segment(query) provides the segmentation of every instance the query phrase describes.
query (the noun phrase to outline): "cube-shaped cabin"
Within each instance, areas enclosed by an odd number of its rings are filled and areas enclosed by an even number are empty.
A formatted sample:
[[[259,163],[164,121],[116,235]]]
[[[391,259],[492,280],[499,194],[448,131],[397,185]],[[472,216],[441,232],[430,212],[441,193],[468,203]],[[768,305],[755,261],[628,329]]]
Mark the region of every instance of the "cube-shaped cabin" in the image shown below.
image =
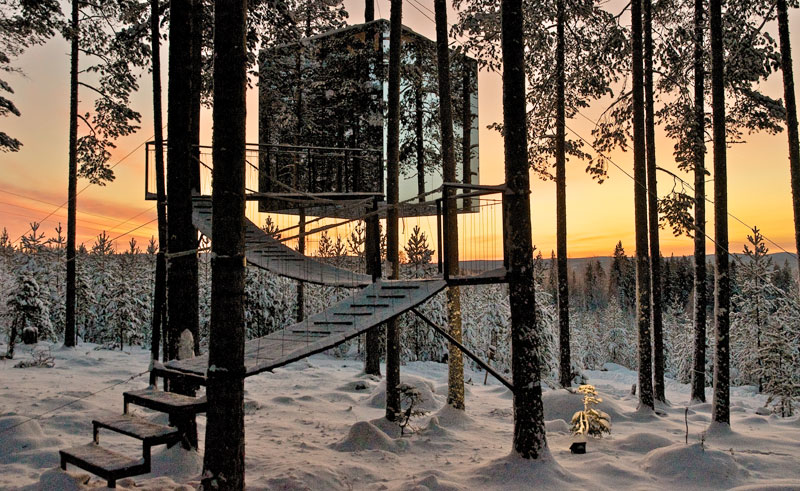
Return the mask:
[[[356,196],[360,193],[386,192],[386,173],[389,22],[382,19],[329,32],[265,50],[261,53],[259,95],[259,193],[267,193],[258,206],[261,211],[293,213],[310,203],[273,197],[279,193],[330,193]],[[442,177],[436,42],[403,27],[400,111],[400,202],[441,187]],[[451,49],[451,84],[457,181],[476,185],[479,181],[477,61]],[[414,198],[415,205],[403,207],[404,216],[435,214],[434,200],[441,195],[436,193]],[[321,216],[342,216],[340,211],[322,206],[307,212]]]

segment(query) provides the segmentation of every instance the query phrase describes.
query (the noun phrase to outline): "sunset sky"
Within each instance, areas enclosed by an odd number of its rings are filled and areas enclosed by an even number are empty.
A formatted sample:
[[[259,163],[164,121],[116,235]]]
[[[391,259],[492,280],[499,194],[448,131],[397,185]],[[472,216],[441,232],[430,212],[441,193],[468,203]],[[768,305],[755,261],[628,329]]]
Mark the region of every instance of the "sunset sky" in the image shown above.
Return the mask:
[[[0,153],[0,227],[6,227],[13,241],[27,231],[29,221],[44,221],[41,229],[49,236],[59,221],[66,226],[66,207],[53,211],[66,201],[69,86],[68,44],[59,38],[30,50],[14,64],[24,69],[25,75],[6,75],[15,92],[11,97],[23,116],[1,118],[2,130],[24,142],[20,153]],[[78,242],[89,246],[103,229],[113,238],[141,225],[133,234],[143,248],[156,231],[154,202],[144,201],[144,142],[153,138],[150,74],[143,74],[140,90],[133,99],[134,108],[143,115],[140,132],[120,140],[111,160],[117,180],[103,187],[89,186],[78,198]],[[756,134],[747,136],[747,143],[735,145],[728,150],[729,211],[746,224],[759,226],[765,236],[789,251],[794,251],[787,143],[785,132],[776,135]],[[569,257],[610,255],[618,239],[633,255],[633,182],[618,169],[610,167],[608,180],[600,186],[584,172],[584,162],[568,162],[567,183]],[[485,126],[502,118],[500,76],[481,72],[479,79],[480,157],[481,184],[503,183],[503,148],[501,135]],[[547,256],[555,246],[555,183],[532,178],[533,243]],[[404,24],[433,39],[434,24],[407,2],[404,7]],[[674,238],[668,229],[661,234],[663,255],[692,254],[692,239]],[[248,93],[247,135],[250,142],[257,142],[257,96],[255,88]],[[661,136],[657,142],[658,164],[677,173],[672,156],[672,142]],[[740,252],[749,229],[731,217],[730,222],[731,252]],[[796,73],[800,73],[799,15],[796,9],[790,13]],[[589,139],[592,123],[581,117],[567,123],[572,130]],[[770,95],[782,97],[782,83],[778,72],[763,87]],[[632,153],[616,152],[611,158],[625,170],[632,172]],[[364,20],[361,2],[348,1],[351,24]],[[210,111],[204,111],[201,138],[203,144],[211,144]],[[665,195],[674,185],[671,177],[659,175],[659,196]],[[389,1],[377,0],[376,17],[389,17]],[[592,120],[603,110],[600,103],[583,112]],[[713,207],[708,204],[709,231],[713,231]],[[130,236],[120,238],[116,248],[124,249]],[[164,80],[166,88],[166,50],[163,46]],[[708,184],[707,193],[713,197],[713,183]],[[781,251],[776,245],[768,244],[772,252]],[[80,180],[79,191],[89,184]],[[82,110],[89,110],[88,100]],[[692,176],[681,174],[690,182]]]

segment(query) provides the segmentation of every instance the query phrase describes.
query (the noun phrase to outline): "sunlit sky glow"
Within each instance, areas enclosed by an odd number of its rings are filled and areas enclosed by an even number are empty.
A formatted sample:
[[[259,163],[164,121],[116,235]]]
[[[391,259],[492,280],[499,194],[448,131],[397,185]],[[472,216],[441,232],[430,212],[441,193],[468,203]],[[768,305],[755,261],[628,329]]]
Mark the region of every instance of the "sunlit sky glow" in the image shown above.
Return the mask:
[[[6,75],[15,92],[12,97],[23,116],[2,118],[3,131],[23,141],[21,152],[0,154],[0,227],[6,227],[12,240],[18,239],[33,221],[43,221],[41,230],[50,237],[59,221],[66,226],[66,206],[52,212],[66,200],[68,124],[68,45],[63,39],[54,39],[45,45],[31,49],[17,62],[26,75]],[[156,231],[154,202],[144,200],[144,142],[152,138],[152,100],[149,74],[143,74],[140,91],[133,97],[133,107],[143,115],[141,131],[120,140],[112,158],[116,180],[104,187],[90,186],[78,197],[78,242],[89,246],[103,229],[113,238],[140,226],[136,231],[119,239],[116,249],[124,249],[132,234],[143,248]],[[794,251],[787,143],[785,132],[777,135],[756,134],[747,136],[747,143],[735,145],[728,150],[729,211],[746,224],[759,226],[764,235],[789,251]],[[570,257],[610,255],[616,242],[621,239],[628,253],[633,254],[633,182],[618,169],[610,167],[608,180],[600,186],[584,172],[585,163],[574,161],[567,163],[568,248]],[[480,175],[481,184],[503,183],[503,145],[501,135],[485,126],[502,118],[500,76],[482,72],[479,77]],[[533,177],[532,182],[533,243],[547,257],[555,246],[555,184]],[[462,245],[462,258],[497,257],[498,249],[499,220],[494,219],[494,231],[472,221],[461,225],[480,232],[484,245]],[[662,252],[665,256],[691,254],[692,239],[674,237],[668,229],[661,233]],[[403,22],[419,33],[434,38],[433,22],[406,3]],[[660,135],[657,144],[658,164],[691,180],[691,176],[677,171],[672,156],[673,142]],[[250,142],[257,142],[257,89],[248,91],[247,137]],[[741,252],[749,228],[730,218],[731,252]],[[589,138],[593,124],[579,115],[567,125],[583,137]],[[773,96],[783,96],[780,72],[764,83],[764,89]],[[200,142],[211,144],[210,111],[204,109]],[[610,157],[629,173],[632,168],[632,153],[616,152]],[[361,2],[347,1],[351,24],[363,21]],[[659,196],[665,195],[673,187],[673,180],[662,173],[659,177]],[[388,0],[378,0],[376,16],[389,18]],[[430,220],[407,219],[406,233],[418,222],[425,231],[431,228]],[[582,112],[591,120],[602,111],[600,103]],[[713,206],[707,205],[708,231],[713,232]],[[796,31],[798,15],[796,8],[790,14],[791,27]],[[795,31],[791,40],[797,53],[800,38]],[[162,47],[164,70],[166,83],[166,47]],[[709,182],[707,192],[713,197],[713,183]],[[79,191],[89,184],[80,180]],[[781,249],[770,243],[772,253]],[[712,253],[713,245],[709,240],[708,249]]]

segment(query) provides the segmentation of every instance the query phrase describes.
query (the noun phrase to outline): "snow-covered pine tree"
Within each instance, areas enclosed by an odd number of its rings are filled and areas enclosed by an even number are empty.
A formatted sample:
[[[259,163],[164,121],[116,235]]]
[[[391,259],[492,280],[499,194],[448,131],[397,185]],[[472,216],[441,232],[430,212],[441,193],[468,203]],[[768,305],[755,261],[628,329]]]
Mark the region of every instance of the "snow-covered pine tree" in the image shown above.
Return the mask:
[[[119,279],[112,284],[107,306],[107,314],[108,326],[102,332],[98,340],[112,348],[118,345],[121,351],[126,343],[130,345],[136,345],[142,342],[144,333],[142,328],[146,324],[145,317],[142,317],[142,311],[147,305],[151,305],[145,298],[136,293],[133,282],[135,278],[127,276]]]
[[[771,259],[767,257],[769,250],[759,229],[755,227],[747,237],[748,243],[744,247],[745,258],[737,272],[737,282],[739,287],[732,297],[733,307],[731,333],[731,360],[732,364],[731,377],[733,383],[755,385],[762,389],[762,382],[758,375],[763,362],[761,348],[763,332],[770,316],[776,311],[772,277],[774,270]]]
[[[762,384],[763,392],[768,394],[767,406],[772,405],[774,411],[784,417],[792,416],[800,400],[800,355],[797,333],[800,326],[797,319],[800,312],[796,300],[792,298],[782,302],[782,306],[770,316],[761,334],[761,345],[758,350],[760,363],[756,373]]]
[[[429,247],[426,234],[422,232],[419,226],[415,224],[406,246],[404,248],[408,262],[412,269],[412,277],[424,277],[428,272],[428,268],[434,251]]]
[[[27,266],[23,266],[17,273],[16,283],[11,290],[6,305],[7,309],[6,314],[9,319],[8,345],[5,358],[13,358],[17,336],[35,339],[40,337],[53,339],[54,335],[50,321],[48,309],[42,298],[39,286],[34,275]]]

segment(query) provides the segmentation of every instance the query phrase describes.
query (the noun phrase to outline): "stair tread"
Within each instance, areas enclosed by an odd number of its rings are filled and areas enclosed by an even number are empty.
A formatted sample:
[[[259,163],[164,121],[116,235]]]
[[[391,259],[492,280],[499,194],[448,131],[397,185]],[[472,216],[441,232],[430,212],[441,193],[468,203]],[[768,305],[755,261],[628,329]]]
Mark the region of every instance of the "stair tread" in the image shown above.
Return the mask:
[[[142,440],[155,440],[168,439],[179,435],[179,430],[174,427],[159,424],[148,421],[144,419],[129,415],[122,415],[118,416],[110,416],[94,420],[92,424],[97,424],[102,427]]]
[[[123,395],[126,401],[148,408],[165,412],[204,412],[207,405],[207,401],[205,396],[199,397],[193,397],[165,391],[149,389],[125,392]]]
[[[74,461],[74,458],[92,467],[91,471],[103,471],[108,474],[100,473],[101,477],[106,477],[111,474],[116,474],[117,478],[122,477],[119,473],[127,471],[131,471],[131,475],[136,475],[141,473],[142,468],[146,465],[144,459],[134,459],[110,450],[94,443],[70,448],[59,452],[73,458],[69,461],[74,465],[82,466]]]

